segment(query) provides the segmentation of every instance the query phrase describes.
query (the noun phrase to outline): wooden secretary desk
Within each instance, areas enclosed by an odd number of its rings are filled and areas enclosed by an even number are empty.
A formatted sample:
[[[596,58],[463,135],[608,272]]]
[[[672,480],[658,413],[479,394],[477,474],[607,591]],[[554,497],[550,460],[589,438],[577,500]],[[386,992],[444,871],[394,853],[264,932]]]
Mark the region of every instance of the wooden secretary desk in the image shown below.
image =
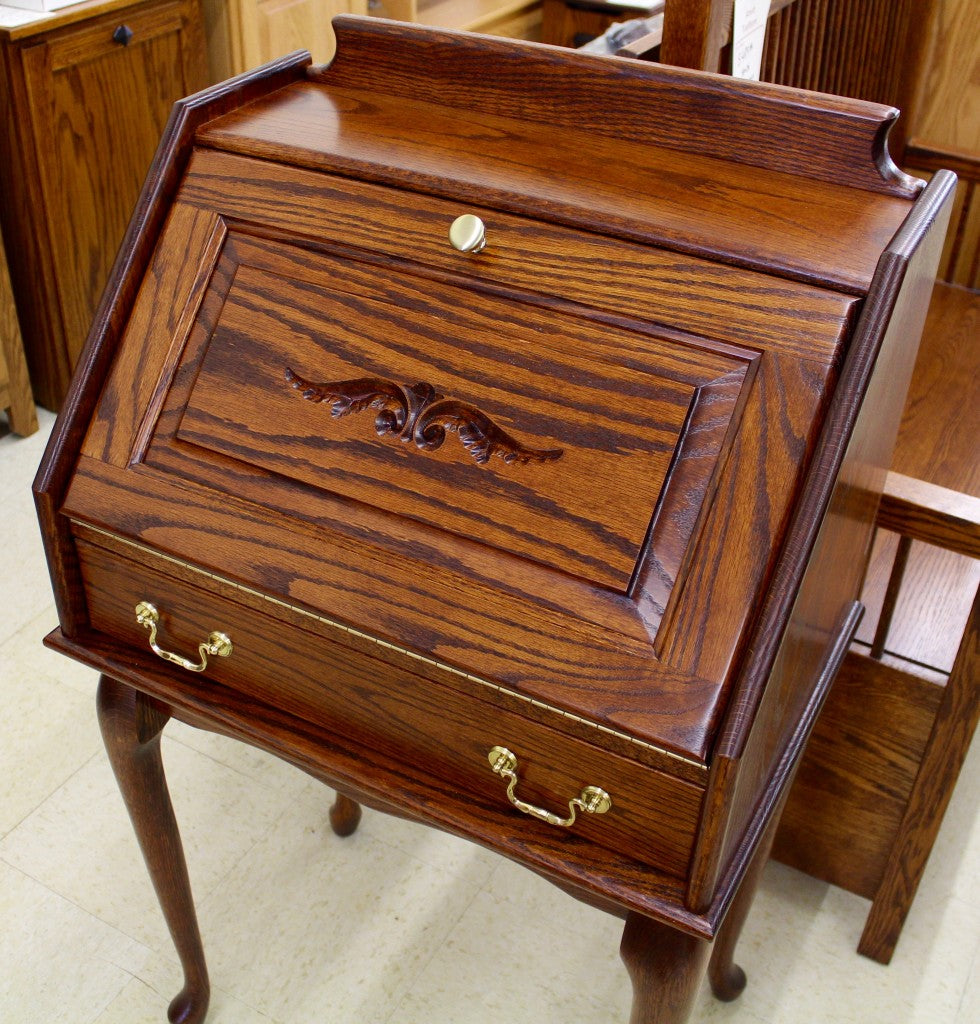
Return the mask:
[[[925,311],[954,179],[942,172],[927,186],[898,172],[886,154],[891,108],[543,47],[345,16],[334,63],[316,69],[302,53],[188,99],[174,110],[35,486],[61,621],[48,644],[101,670],[98,706],[105,739],[186,974],[171,1020],[202,1021],[209,987],[184,861],[159,759],[159,733],[170,715],[269,749],[338,790],[331,821],[340,834],[356,827],[361,802],[477,841],[626,920],[622,952],[635,986],[633,1024],[683,1022],[706,961],[716,993],[733,997],[745,981],[731,960],[735,940],[796,760],[855,625],[871,526]]]

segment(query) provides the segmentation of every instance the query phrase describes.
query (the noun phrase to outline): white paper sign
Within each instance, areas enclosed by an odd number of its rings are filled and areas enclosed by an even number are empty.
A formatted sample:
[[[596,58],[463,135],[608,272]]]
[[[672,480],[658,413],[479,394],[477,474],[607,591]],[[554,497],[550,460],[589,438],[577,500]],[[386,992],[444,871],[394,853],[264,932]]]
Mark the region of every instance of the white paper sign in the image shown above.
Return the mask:
[[[771,0],[734,0],[734,13],[732,43],[732,77],[759,80],[766,28]]]

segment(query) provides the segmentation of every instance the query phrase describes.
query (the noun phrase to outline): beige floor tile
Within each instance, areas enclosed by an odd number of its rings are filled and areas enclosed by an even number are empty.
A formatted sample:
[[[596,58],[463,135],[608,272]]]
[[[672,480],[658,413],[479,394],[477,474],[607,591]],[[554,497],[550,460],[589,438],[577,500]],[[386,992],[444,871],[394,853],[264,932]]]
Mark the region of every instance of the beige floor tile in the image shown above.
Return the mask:
[[[0,580],[4,581],[4,595],[3,614],[0,618],[0,644],[7,640],[52,604],[52,590],[44,559],[40,533],[33,511],[30,494],[24,492],[4,501],[3,542],[0,546]]]
[[[0,1019],[6,1024],[83,1024],[93,1021],[118,996],[147,956],[147,949],[13,868],[0,861]]]
[[[272,755],[243,743],[176,722],[167,725],[166,735],[245,776],[272,788],[288,793],[291,801],[302,800],[308,806],[311,820],[321,822],[335,799],[335,792],[324,784]],[[499,860],[497,856],[471,844],[410,821],[385,815],[365,808],[358,831],[420,860],[438,862],[444,871],[454,871],[458,865],[480,884],[486,883]]]
[[[182,974],[177,962],[167,960],[157,954],[151,954],[138,976],[130,980],[119,994],[92,1024],[164,1024],[166,1011],[170,1001],[182,986]],[[225,992],[213,988],[207,1016],[207,1024],[280,1024],[269,1017],[252,1008]]]
[[[0,837],[5,835],[32,812],[55,790],[101,750],[102,746],[96,722],[94,702],[22,664],[14,651],[16,636],[0,647],[0,675],[4,696],[0,704]]]
[[[3,542],[0,546],[0,579],[3,589],[3,614],[0,618],[0,645],[52,603],[51,588],[43,554],[40,532],[34,508],[31,486],[53,419],[51,414],[41,412],[42,428],[29,438],[19,438],[14,435],[0,436],[0,503],[3,525]]]
[[[402,1024],[430,1024],[434,1021],[451,1021],[455,1024],[483,1024],[488,1020],[505,1020],[514,1024],[602,1024],[625,1021],[629,1018],[630,988],[628,977],[617,956],[621,923],[566,897],[561,917],[552,915],[550,893],[535,898],[533,885],[521,887],[528,898],[523,906],[485,891],[479,895],[399,1005],[392,1019]]]
[[[961,999],[958,1015],[956,1019],[956,1024],[976,1024],[980,1019],[980,950],[978,950],[973,962],[964,992]]]
[[[214,983],[263,1013],[290,1024],[358,1024],[387,1021],[399,995],[434,954],[477,892],[485,867],[475,856],[473,876],[450,843],[448,854],[431,848],[429,863],[386,845],[362,830],[343,840],[333,835],[324,816],[317,820],[302,802],[289,809],[243,864],[200,905],[201,921]]]
[[[500,862],[500,857],[473,843],[408,820],[392,817],[366,808],[358,831],[411,857],[436,866],[446,873],[463,872],[470,883],[481,886],[487,884]]]
[[[29,685],[32,679],[41,676],[69,687],[89,700],[93,717],[95,713],[95,695],[98,675],[96,671],[71,658],[45,647],[43,640],[58,624],[57,613],[49,592],[49,602],[41,612],[25,624],[0,647],[0,663],[3,680],[19,679],[23,685]]]
[[[326,825],[331,791],[274,758],[232,741],[173,723],[166,732],[165,757],[185,842],[216,993],[208,1024],[463,1024],[503,1018],[511,1024],[623,1024],[628,1016],[630,985],[617,956],[621,923],[585,907],[534,875],[462,841],[367,810],[357,835],[340,841]],[[164,1007],[180,985],[173,951],[99,739],[94,714],[94,673],[38,646],[56,620],[29,488],[53,417],[41,411],[42,431],[30,439],[0,437],[0,491],[6,535],[0,551],[0,670],[4,696],[0,719],[0,1020],[4,1024],[162,1024]],[[777,865],[770,865],[737,957],[749,974],[749,987],[736,1003],[720,1004],[703,988],[691,1024],[974,1024],[980,1017],[980,840],[976,795],[980,788],[979,742],[968,760],[891,967],[875,965],[854,952],[869,904]]]
[[[953,900],[940,913],[923,914],[921,929],[911,916],[892,964],[887,968],[858,955],[855,950],[869,903],[780,865],[769,864],[736,958],[749,975],[749,985],[739,1001],[749,1011],[772,1022],[806,1021],[813,1024],[953,1024],[980,935],[980,922],[966,904]]]
[[[0,857],[103,920],[159,952],[172,949],[121,798],[104,754],[96,756],[0,842]],[[183,745],[164,740],[164,757],[172,796],[182,832],[192,884],[198,900],[203,899],[275,823],[285,801],[281,793],[255,783]]]
[[[921,888],[929,901],[941,900],[951,895],[972,903],[980,915],[980,798],[980,736],[976,736],[967,756],[923,877]]]
[[[29,491],[55,419],[55,415],[47,410],[38,408],[39,431],[25,438],[10,433],[4,421],[0,430],[0,501],[6,503],[7,499],[25,490]]]

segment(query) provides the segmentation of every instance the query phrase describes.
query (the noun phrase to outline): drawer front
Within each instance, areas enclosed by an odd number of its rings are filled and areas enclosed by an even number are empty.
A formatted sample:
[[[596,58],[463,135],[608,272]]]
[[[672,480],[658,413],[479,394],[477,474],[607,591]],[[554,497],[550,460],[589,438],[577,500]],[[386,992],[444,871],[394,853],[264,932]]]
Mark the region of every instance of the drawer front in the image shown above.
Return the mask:
[[[229,657],[212,657],[199,677],[202,687],[219,686],[261,701],[332,731],[341,745],[346,737],[360,748],[375,750],[417,770],[419,775],[453,780],[464,802],[467,792],[507,802],[506,782],[492,772],[488,756],[493,746],[505,746],[517,756],[517,798],[560,816],[568,815],[568,802],[588,786],[600,787],[611,795],[612,807],[604,814],[581,814],[567,834],[590,840],[678,878],[685,877],[700,811],[702,788],[616,755],[493,704],[493,692],[461,679],[459,688],[447,686],[369,656],[319,632],[304,629],[236,603],[225,596],[123,558],[116,553],[82,540],[78,542],[92,628],[142,650],[148,650],[149,632],[136,621],[135,606],[149,601],[159,611],[157,646],[198,662],[198,646],[214,631],[225,633],[234,647]],[[528,818],[527,828],[551,830],[560,827]]]

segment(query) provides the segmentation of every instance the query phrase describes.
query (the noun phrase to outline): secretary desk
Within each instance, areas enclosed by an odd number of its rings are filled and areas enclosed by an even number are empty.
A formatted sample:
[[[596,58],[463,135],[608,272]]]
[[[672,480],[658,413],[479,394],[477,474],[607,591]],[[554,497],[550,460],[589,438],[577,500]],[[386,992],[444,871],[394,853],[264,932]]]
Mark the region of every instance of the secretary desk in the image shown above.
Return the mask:
[[[341,835],[356,827],[361,803],[472,839],[625,921],[622,953],[634,985],[632,1024],[680,1024],[707,963],[715,993],[730,999],[745,983],[732,951],[795,764],[861,612],[857,601],[874,517],[937,261],[954,178],[939,172],[927,186],[900,173],[886,153],[892,108],[671,68],[369,19],[337,18],[338,55],[322,68],[299,53],[179,102],[166,129],[35,485],[60,622],[46,642],[102,672],[97,704],[106,745],[183,965],[186,983],[169,1008],[171,1021],[203,1021],[209,984],[183,857],[160,761],[159,736],[170,716],[256,744],[323,780],[339,793],[330,818]]]

